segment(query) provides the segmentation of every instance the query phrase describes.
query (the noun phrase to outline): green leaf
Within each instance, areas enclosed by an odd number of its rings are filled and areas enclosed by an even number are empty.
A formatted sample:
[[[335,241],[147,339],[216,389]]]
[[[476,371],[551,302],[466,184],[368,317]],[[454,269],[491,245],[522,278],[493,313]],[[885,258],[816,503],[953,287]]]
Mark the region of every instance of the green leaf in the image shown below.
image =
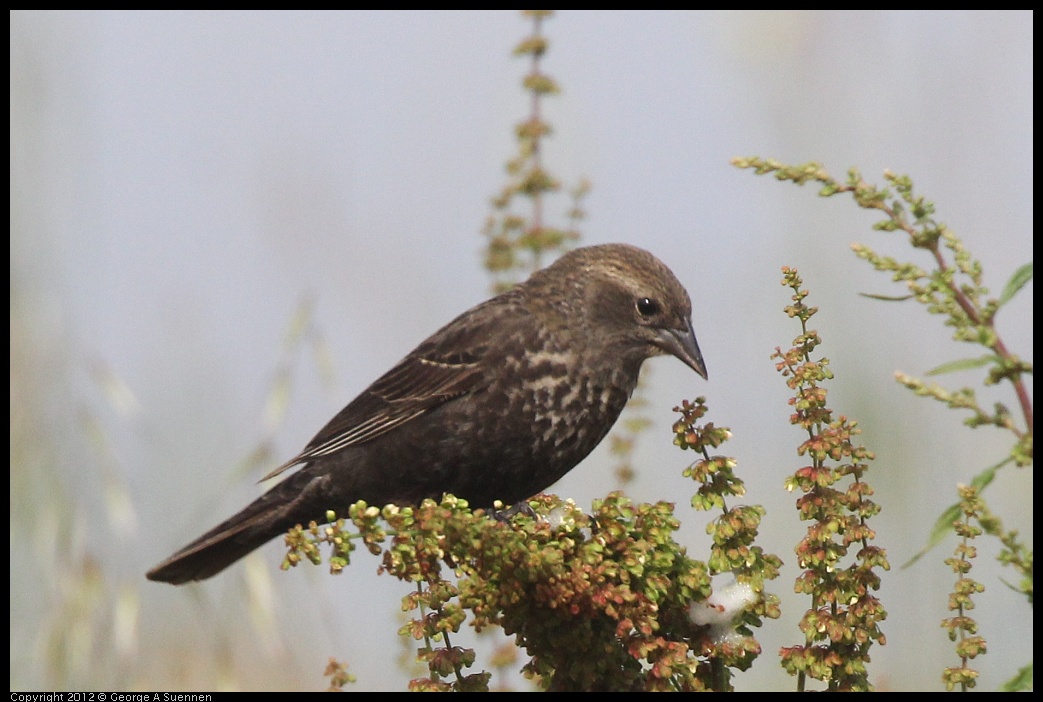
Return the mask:
[[[926,375],[936,375],[977,368],[987,365],[994,362],[1001,361],[1000,357],[994,354],[988,354],[979,358],[961,359],[946,363],[926,372]]]
[[[961,512],[959,502],[947,508],[936,521],[931,531],[927,544],[916,554],[901,567],[904,569],[912,565],[925,555],[946,537],[952,534],[953,523],[960,518]]]
[[[995,476],[999,469],[1012,460],[1009,456],[999,463],[984,470],[971,480],[971,485],[981,492],[994,480]]]
[[[859,293],[861,296],[872,299],[883,301],[904,301],[915,297],[914,295],[890,296],[878,294],[864,293]]]
[[[953,533],[952,524],[961,517],[961,511],[959,503],[955,503],[946,509],[935,522],[926,545],[908,561],[902,565],[903,569],[912,565],[932,549],[946,537]],[[993,481],[998,470],[1013,459],[1008,457],[999,463],[987,468],[972,478],[971,485],[981,491]]]
[[[1031,262],[1019,268],[1012,276],[1006,285],[1000,297],[999,302],[1002,305],[1009,301],[1027,283],[1033,278],[1033,263]]]
[[[1033,664],[1029,663],[1018,671],[1015,677],[1003,684],[1000,688],[1001,691],[1009,691],[1014,692],[1028,690],[1032,689],[1033,681]]]

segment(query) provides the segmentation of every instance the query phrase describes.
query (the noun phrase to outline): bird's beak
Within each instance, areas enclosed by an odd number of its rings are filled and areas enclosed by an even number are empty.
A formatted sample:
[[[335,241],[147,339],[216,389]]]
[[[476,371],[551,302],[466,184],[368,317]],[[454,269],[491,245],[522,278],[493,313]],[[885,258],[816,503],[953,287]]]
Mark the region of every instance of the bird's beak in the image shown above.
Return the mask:
[[[690,321],[688,321],[686,327],[681,329],[668,329],[664,328],[657,331],[657,336],[653,343],[664,351],[676,357],[692,368],[704,379],[708,379],[706,368]]]

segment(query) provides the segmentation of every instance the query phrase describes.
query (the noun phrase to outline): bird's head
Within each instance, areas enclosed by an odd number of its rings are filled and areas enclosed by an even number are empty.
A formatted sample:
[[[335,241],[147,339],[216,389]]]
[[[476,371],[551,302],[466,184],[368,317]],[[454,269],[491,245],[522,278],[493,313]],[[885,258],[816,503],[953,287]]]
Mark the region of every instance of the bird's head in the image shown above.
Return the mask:
[[[599,346],[623,355],[623,361],[637,364],[653,355],[670,354],[681,360],[705,379],[707,372],[691,323],[691,302],[687,292],[668,267],[647,251],[625,244],[608,244],[574,249],[531,278],[525,285],[550,290],[558,301],[564,323],[577,326],[581,332]]]

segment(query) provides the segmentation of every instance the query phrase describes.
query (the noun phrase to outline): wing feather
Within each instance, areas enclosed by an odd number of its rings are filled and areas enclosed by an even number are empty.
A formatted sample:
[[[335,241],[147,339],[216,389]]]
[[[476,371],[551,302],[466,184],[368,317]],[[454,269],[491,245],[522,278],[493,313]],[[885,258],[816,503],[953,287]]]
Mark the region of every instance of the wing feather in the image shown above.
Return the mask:
[[[266,475],[261,481],[273,478],[289,468],[374,439],[442,404],[475,391],[483,381],[482,358],[490,347],[490,338],[484,325],[451,323],[400,362],[343,409],[313,438],[302,452]],[[441,348],[454,350],[450,353],[440,353]],[[466,339],[476,343],[461,344]],[[460,352],[461,345],[469,351]]]

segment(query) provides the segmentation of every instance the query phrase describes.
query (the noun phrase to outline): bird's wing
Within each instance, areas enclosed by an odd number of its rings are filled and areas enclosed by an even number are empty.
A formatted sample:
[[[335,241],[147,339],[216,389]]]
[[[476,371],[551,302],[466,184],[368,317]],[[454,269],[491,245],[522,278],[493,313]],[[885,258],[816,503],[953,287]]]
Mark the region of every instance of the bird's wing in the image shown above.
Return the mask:
[[[344,408],[316,435],[302,452],[264,477],[262,481],[276,476],[292,466],[335,453],[347,447],[369,441],[401,425],[450,400],[473,392],[483,381],[482,359],[491,346],[489,331],[485,324],[460,324],[453,322],[411,353]]]

